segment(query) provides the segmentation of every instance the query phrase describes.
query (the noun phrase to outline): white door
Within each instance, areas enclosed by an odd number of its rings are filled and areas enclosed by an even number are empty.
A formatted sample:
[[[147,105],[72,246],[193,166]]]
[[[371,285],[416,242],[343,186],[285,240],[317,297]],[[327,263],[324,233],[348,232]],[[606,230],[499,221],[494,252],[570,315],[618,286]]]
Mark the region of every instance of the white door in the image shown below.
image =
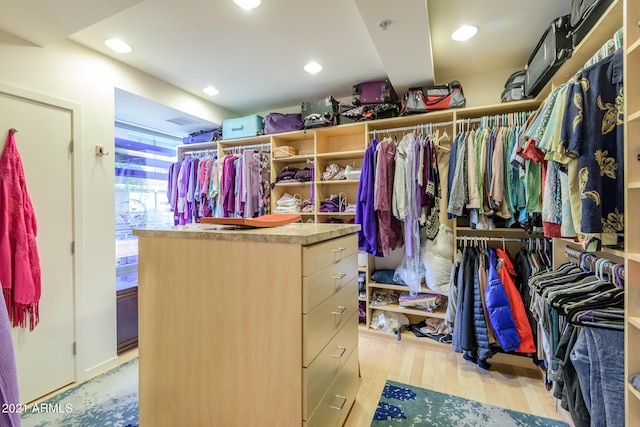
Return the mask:
[[[72,136],[73,111],[32,99],[28,99],[0,90],[0,153],[4,148],[9,129],[14,128],[19,131],[15,135],[17,147],[23,163],[27,187],[35,211],[37,223],[37,242],[42,274],[42,291],[39,309],[39,323],[33,331],[14,327],[12,333],[18,374],[19,390],[21,403],[27,403],[75,381],[75,358],[73,354],[74,334],[74,295],[73,256],[71,252],[71,245],[73,238],[73,158],[69,146]]]

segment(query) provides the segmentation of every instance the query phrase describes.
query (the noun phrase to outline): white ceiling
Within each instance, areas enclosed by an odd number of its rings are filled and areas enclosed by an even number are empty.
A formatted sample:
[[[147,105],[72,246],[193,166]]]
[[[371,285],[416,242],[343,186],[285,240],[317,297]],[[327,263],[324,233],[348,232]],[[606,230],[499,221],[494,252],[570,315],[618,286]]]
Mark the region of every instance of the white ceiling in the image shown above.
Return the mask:
[[[541,35],[553,18],[569,13],[571,0],[329,0],[263,0],[260,7],[251,11],[241,9],[231,0],[110,0],[106,2],[88,2],[84,0],[4,0],[0,17],[0,29],[38,46],[45,46],[65,37],[150,74],[240,115],[281,109],[329,95],[339,98],[349,97],[354,83],[389,77],[399,94],[411,85],[445,81],[466,75],[523,67]],[[117,100],[120,118],[126,121],[156,127],[181,113],[174,110],[163,111],[151,102],[146,108],[124,107],[121,102],[145,102],[138,97],[120,93]],[[461,24],[473,24],[479,27],[479,34],[469,42],[457,43],[450,40],[450,33]],[[123,38],[135,48],[131,54],[118,54],[105,47],[104,40],[113,37]],[[315,76],[303,71],[303,65],[312,59],[324,65],[324,70]],[[201,89],[211,84],[222,92],[213,98],[205,95]],[[179,135],[191,132],[193,128],[173,129],[166,129]],[[385,19],[391,20],[391,26],[384,31],[378,24]],[[138,116],[140,110],[149,115],[168,115],[162,118]]]

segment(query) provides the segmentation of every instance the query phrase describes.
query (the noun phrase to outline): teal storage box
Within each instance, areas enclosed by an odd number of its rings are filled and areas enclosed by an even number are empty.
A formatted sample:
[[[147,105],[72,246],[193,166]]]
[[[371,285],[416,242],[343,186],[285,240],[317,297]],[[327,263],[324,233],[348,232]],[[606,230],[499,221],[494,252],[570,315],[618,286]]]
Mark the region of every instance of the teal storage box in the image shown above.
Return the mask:
[[[264,117],[257,115],[251,115],[244,117],[223,120],[222,129],[222,139],[225,140],[249,137],[251,137],[264,134]]]

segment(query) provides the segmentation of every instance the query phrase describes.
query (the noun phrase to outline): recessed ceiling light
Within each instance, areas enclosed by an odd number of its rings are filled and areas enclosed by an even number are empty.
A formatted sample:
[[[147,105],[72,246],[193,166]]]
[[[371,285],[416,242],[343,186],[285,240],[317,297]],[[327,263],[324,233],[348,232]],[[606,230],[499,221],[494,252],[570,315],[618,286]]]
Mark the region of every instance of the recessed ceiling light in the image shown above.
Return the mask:
[[[234,0],[235,3],[239,6],[247,10],[253,9],[257,7],[261,4],[261,0]]]
[[[461,26],[461,27],[454,31],[451,37],[454,41],[465,41],[471,38],[477,34],[478,28],[474,26],[466,25]]]
[[[120,53],[128,53],[132,51],[134,49],[128,44],[120,39],[109,39],[105,41],[106,45],[113,50]]]
[[[213,87],[210,86],[203,89],[203,92],[211,96],[219,95],[220,91]]]
[[[323,67],[319,64],[316,62],[310,62],[304,66],[304,70],[309,73],[314,74],[318,73],[318,72],[322,71]]]

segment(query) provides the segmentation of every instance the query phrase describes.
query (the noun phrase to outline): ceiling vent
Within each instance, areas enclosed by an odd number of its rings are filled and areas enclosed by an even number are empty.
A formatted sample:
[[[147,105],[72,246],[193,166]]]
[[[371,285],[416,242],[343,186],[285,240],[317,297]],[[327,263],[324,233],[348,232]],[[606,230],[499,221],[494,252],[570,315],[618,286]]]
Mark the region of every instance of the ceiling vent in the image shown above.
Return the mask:
[[[166,121],[182,126],[190,124],[194,124],[197,123],[197,122],[184,117],[175,117],[177,118],[167,119]]]

